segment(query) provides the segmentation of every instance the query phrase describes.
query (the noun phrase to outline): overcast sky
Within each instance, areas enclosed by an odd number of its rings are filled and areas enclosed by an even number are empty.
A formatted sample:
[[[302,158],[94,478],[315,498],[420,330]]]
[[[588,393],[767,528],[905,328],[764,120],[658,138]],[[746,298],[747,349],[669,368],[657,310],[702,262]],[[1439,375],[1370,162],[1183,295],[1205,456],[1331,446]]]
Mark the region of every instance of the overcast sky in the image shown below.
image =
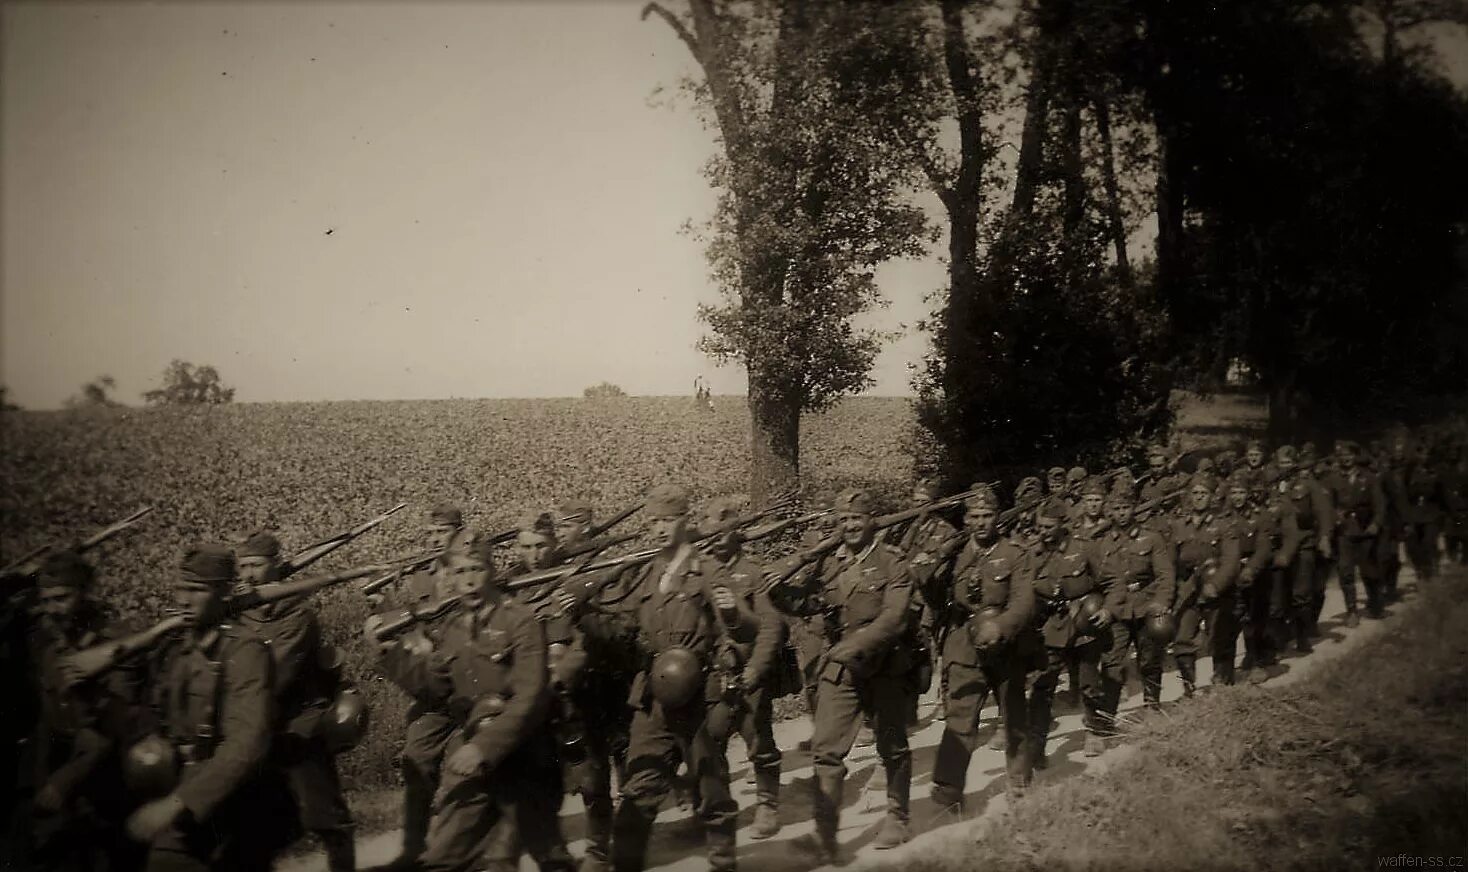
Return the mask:
[[[651,95],[694,69],[686,51],[662,23],[637,19],[641,0],[530,4],[46,4],[5,6],[0,130],[3,134],[3,283],[0,287],[0,380],[23,407],[54,407],[98,374],[112,374],[126,403],[154,384],[171,357],[216,365],[242,401],[572,395],[603,379],[638,394],[686,393],[701,373],[719,394],[743,392],[742,371],[716,368],[693,347],[701,332],[694,305],[716,298],[698,242],[678,232],[685,221],[709,216],[714,199],[699,171],[715,145],[686,102],[655,106]],[[926,341],[911,325],[928,310],[922,298],[942,283],[942,263],[933,258],[884,268],[880,278],[892,305],[872,323],[909,330],[879,358],[874,394],[903,394]]]

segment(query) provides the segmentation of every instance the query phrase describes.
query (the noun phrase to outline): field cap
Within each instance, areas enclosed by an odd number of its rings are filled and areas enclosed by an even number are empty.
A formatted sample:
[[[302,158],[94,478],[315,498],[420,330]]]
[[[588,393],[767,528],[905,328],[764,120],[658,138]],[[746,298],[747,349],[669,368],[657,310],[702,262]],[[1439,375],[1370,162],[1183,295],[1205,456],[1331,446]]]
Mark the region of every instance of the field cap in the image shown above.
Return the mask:
[[[522,516],[517,525],[518,532],[551,538],[555,535],[554,522],[549,512],[532,512]]]
[[[992,487],[986,483],[977,483],[970,489],[974,492],[964,501],[967,509],[981,510],[986,509],[997,510],[999,506],[998,496]]]
[[[669,484],[655,486],[648,494],[646,501],[646,508],[649,515],[653,517],[672,517],[688,514],[690,501],[687,491],[680,486]]]
[[[440,503],[431,510],[430,517],[432,523],[438,526],[453,527],[462,527],[464,522],[462,512],[458,507],[448,503]]]
[[[235,554],[240,558],[255,557],[274,558],[279,556],[281,548],[279,540],[272,534],[265,532],[257,532],[248,537]]]
[[[580,499],[569,499],[561,503],[556,509],[556,521],[566,523],[585,523],[591,520],[593,510],[589,503]]]
[[[181,563],[179,581],[181,586],[199,586],[217,588],[226,587],[234,581],[236,577],[234,554],[226,546],[218,544],[202,544],[194,547],[186,552]]]
[[[858,488],[852,488],[842,491],[836,498],[834,508],[837,512],[845,514],[860,514],[871,515],[875,513],[875,500],[869,491]]]

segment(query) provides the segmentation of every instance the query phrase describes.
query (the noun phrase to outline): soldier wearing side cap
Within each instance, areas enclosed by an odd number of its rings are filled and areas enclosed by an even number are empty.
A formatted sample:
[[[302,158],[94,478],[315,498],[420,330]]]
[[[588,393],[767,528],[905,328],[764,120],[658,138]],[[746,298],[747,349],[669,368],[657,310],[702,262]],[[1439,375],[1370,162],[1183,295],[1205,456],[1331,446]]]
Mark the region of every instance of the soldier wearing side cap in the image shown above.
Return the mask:
[[[1219,489],[1224,496],[1218,502],[1217,516],[1232,538],[1238,542],[1241,562],[1238,576],[1237,621],[1233,624],[1242,632],[1245,648],[1243,669],[1252,679],[1265,677],[1265,670],[1275,662],[1277,641],[1274,623],[1280,620],[1275,610],[1276,582],[1269,563],[1277,549],[1283,511],[1276,505],[1261,505],[1262,493],[1256,494],[1255,479],[1247,469],[1240,469]]]
[[[628,646],[591,638],[579,630],[571,612],[562,607],[562,598],[553,593],[540,600],[541,592],[530,588],[521,599],[528,602],[535,596],[536,615],[545,628],[551,684],[555,696],[550,723],[559,740],[566,787],[580,794],[586,811],[586,848],[580,867],[585,872],[609,869],[613,819],[612,772],[623,781],[627,730],[631,715],[626,703],[634,656],[623,650]],[[567,501],[551,513],[532,513],[521,519],[515,545],[516,559],[509,571],[511,575],[544,569],[563,563],[562,548],[587,540],[592,517],[590,506],[578,501]],[[581,584],[590,576],[577,576]]]
[[[1190,480],[1186,504],[1170,520],[1170,541],[1176,549],[1178,588],[1176,599],[1177,633],[1172,646],[1186,698],[1193,695],[1197,680],[1196,663],[1203,644],[1203,622],[1207,620],[1215,684],[1233,684],[1238,632],[1236,582],[1241,566],[1241,551],[1234,533],[1213,511],[1217,482],[1209,473],[1196,473]]]
[[[625,582],[626,595],[615,607],[583,598],[567,605],[580,615],[580,626],[588,635],[617,641],[635,633],[643,659],[628,700],[634,710],[627,755],[627,777],[615,815],[611,856],[613,868],[621,872],[643,869],[653,821],[670,791],[679,755],[697,780],[697,815],[704,827],[710,868],[717,870],[734,870],[737,805],[730,794],[726,741],[742,713],[743,693],[739,683],[758,634],[759,622],[734,591],[736,584],[722,564],[692,547],[688,495],[681,487],[662,485],[649,492],[644,509],[650,521],[650,535],[660,552]]]
[[[1069,508],[1060,500],[1051,500],[1042,505],[1036,520],[1039,544],[1030,556],[1036,600],[1036,620],[1044,645],[1036,654],[1035,670],[1031,673],[1028,720],[1036,768],[1045,768],[1053,699],[1061,673],[1074,666],[1085,711],[1084,723],[1088,731],[1084,750],[1089,757],[1099,755],[1104,749],[1103,737],[1112,731],[1112,725],[1102,717],[1104,701],[1100,680],[1099,666],[1102,653],[1108,646],[1108,626],[1112,618],[1104,606],[1108,581],[1102,574],[1089,544],[1072,539],[1065,527]],[[1097,609],[1083,613],[1082,605],[1090,596]]]
[[[922,611],[918,620],[920,648],[928,653],[929,660],[919,666],[927,672],[919,678],[920,690],[925,693],[935,670],[939,676],[939,710],[935,712],[935,719],[943,718],[947,692],[941,668],[935,669],[932,660],[941,658],[942,639],[952,598],[950,563],[942,552],[956,534],[955,526],[937,513],[928,513],[921,516],[909,524],[896,545],[906,560],[918,597],[912,605]],[[933,502],[940,496],[940,482],[934,478],[923,478],[915,483],[912,498],[913,508],[918,508]]]
[[[272,763],[283,770],[302,829],[319,837],[325,852],[329,872],[349,872],[355,868],[355,825],[341,787],[334,752],[322,730],[323,721],[340,693],[347,689],[336,650],[325,643],[317,612],[297,600],[287,600],[251,608],[236,617],[240,626],[255,633],[268,647],[273,657],[275,673],[276,731],[272,746]],[[237,595],[250,593],[258,585],[279,581],[281,542],[268,532],[252,534],[236,551]]]
[[[1314,649],[1310,638],[1321,580],[1314,564],[1332,555],[1332,535],[1335,524],[1335,508],[1329,489],[1316,479],[1312,468],[1298,463],[1298,455],[1291,446],[1280,446],[1274,464],[1279,477],[1272,498],[1274,512],[1278,519],[1277,549],[1272,556],[1270,605],[1268,610],[1272,653],[1282,652],[1293,639],[1299,652],[1306,653]]]
[[[455,724],[442,699],[421,693],[419,688],[404,688],[413,700],[407,714],[407,724],[399,759],[403,781],[403,846],[401,854],[392,864],[394,868],[412,868],[418,856],[425,850],[434,797],[439,784],[439,770]],[[432,609],[454,593],[454,585],[441,559],[407,579],[404,586],[409,608],[416,610]],[[428,550],[438,551],[465,546],[477,537],[464,527],[462,511],[449,504],[440,504],[431,509],[426,536]],[[406,650],[428,650],[441,643],[442,617],[415,627],[396,641],[381,648],[383,660],[399,656]],[[367,619],[371,631],[383,620],[380,614]],[[393,673],[383,669],[390,679]]]
[[[738,533],[722,537],[709,546],[709,557],[721,564],[722,574],[745,609],[756,618],[758,628],[740,679],[745,695],[744,711],[737,726],[755,777],[756,804],[751,839],[765,839],[774,836],[779,830],[778,812],[782,755],[773,735],[773,700],[787,689],[781,685],[781,650],[786,643],[787,629],[782,615],[775,609],[763,587],[761,568],[754,558],[744,552]],[[729,499],[714,499],[704,508],[702,529],[713,530],[738,518],[737,506]]]
[[[1111,522],[1105,515],[1105,500],[1108,492],[1104,478],[1096,477],[1083,482],[1079,490],[1081,497],[1069,514],[1068,527],[1073,538],[1082,541],[1092,541],[1100,538],[1111,528]]]
[[[1038,477],[1030,476],[1021,480],[1015,489],[1014,504],[1016,508],[1027,506],[1017,517],[1012,528],[1012,535],[1026,547],[1035,548],[1039,545],[1036,533],[1036,515],[1039,506],[1038,502],[1044,493],[1043,484]]]
[[[163,737],[172,743],[184,765],[180,780],[170,794],[145,804],[130,816],[127,825],[130,836],[149,847],[147,869],[153,872],[184,870],[266,870],[284,844],[281,800],[290,801],[272,788],[277,784],[267,763],[274,725],[274,664],[269,650],[254,633],[224,621],[226,599],[236,579],[234,555],[223,545],[201,545],[186,553],[173,589],[176,604],[187,623],[183,636],[164,648],[153,684],[155,709],[159,712]]]
[[[818,680],[813,739],[816,837],[813,847],[819,859],[834,860],[840,856],[836,839],[846,768],[843,761],[855,743],[864,715],[873,721],[876,748],[887,778],[887,812],[873,846],[882,849],[895,847],[908,839],[911,756],[907,736],[917,698],[911,679],[913,653],[899,643],[908,631],[914,584],[900,552],[879,542],[874,524],[875,500],[866,490],[842,491],[835,502],[842,542],[832,553],[807,565],[770,594],[776,607],[789,614],[820,616],[825,646],[817,667]]]
[[[1110,648],[1102,654],[1101,671],[1104,702],[1100,714],[1114,722],[1125,682],[1126,662],[1134,647],[1142,680],[1145,705],[1154,708],[1160,705],[1161,680],[1167,639],[1158,639],[1148,628],[1148,620],[1171,613],[1176,591],[1175,564],[1171,546],[1162,536],[1134,519],[1135,498],[1132,486],[1119,481],[1106,499],[1112,526],[1094,545],[1098,566],[1108,592],[1105,610],[1111,615]]]
[[[33,788],[30,816],[14,835],[20,844],[11,845],[38,867],[55,870],[139,870],[147,851],[126,837],[122,824],[136,803],[123,785],[120,754],[150,729],[142,702],[145,675],[137,663],[120,663],[99,676],[85,679],[69,670],[66,659],[70,654],[125,636],[134,629],[123,625],[94,594],[94,568],[73,550],[48,555],[37,576],[37,617],[30,631],[31,659],[41,677],[41,711],[30,740],[34,775],[22,783]]]
[[[1348,627],[1359,625],[1357,583],[1364,587],[1368,613],[1373,617],[1381,617],[1383,604],[1380,552],[1381,533],[1386,521],[1386,497],[1380,478],[1369,469],[1370,458],[1353,442],[1340,440],[1335,448],[1341,475],[1335,483],[1338,526],[1338,573],[1347,612],[1345,622]]]
[[[447,745],[426,848],[418,862],[425,872],[517,871],[522,851],[548,872],[570,872],[575,866],[558,827],[563,788],[553,740],[546,726],[551,702],[545,631],[530,607],[518,601],[496,582],[492,546],[480,536],[445,554],[442,570],[451,580],[459,605],[444,621],[440,646],[397,649],[385,658],[396,681],[441,701],[454,725]]]
[[[1405,551],[1419,581],[1430,581],[1437,576],[1439,558],[1438,537],[1443,528],[1446,511],[1447,493],[1445,478],[1432,460],[1430,444],[1424,439],[1419,439],[1413,447],[1412,456],[1403,473],[1402,488],[1403,505],[1400,512],[1403,522],[1403,535]]]
[[[966,502],[965,527],[968,535],[953,564],[953,607],[948,613],[942,664],[948,690],[947,717],[934,764],[933,798],[940,807],[962,813],[968,766],[976,747],[980,713],[990,695],[1000,700],[1008,788],[1015,794],[1030,784],[1031,751],[1026,719],[1025,672],[1039,643],[1034,628],[1035,597],[1032,572],[1027,549],[997,531],[998,497],[988,486],[978,486]]]

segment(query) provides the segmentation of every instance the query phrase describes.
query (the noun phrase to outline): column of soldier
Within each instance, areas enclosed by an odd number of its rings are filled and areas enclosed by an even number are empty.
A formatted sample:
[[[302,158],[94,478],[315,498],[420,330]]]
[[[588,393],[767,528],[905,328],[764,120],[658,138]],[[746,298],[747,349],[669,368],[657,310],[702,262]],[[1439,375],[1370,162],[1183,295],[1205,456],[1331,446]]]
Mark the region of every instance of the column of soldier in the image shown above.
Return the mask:
[[[1046,764],[1054,693],[1069,670],[1084,702],[1085,755],[1096,756],[1116,732],[1128,660],[1135,653],[1146,711],[1160,707],[1164,656],[1173,656],[1186,698],[1196,692],[1198,657],[1212,657],[1212,684],[1234,683],[1237,638],[1244,638],[1243,674],[1259,681],[1290,648],[1309,652],[1332,572],[1344,593],[1346,627],[1358,624],[1358,582],[1371,618],[1396,597],[1400,544],[1422,582],[1434,579],[1442,550],[1461,563],[1468,530],[1468,443],[1460,429],[1392,438],[1377,452],[1341,440],[1325,458],[1310,445],[1204,456],[1188,474],[1158,446],[1143,476],[1058,468],[1021,482],[1007,510],[990,484],[939,499],[931,482],[918,483],[910,510],[880,516],[869,492],[849,489],[827,510],[771,523],[772,507],[740,516],[733,502],[714,498],[695,515],[683,488],[660,485],[645,496],[649,549],[598,560],[613,539],[579,501],[528,517],[515,529],[510,561],[494,554],[495,539],[470,530],[452,505],[431,511],[427,557],[290,583],[282,579],[310,559],[282,559],[279,541],[261,532],[233,548],[204,544],[187,551],[173,586],[178,613],[145,633],[127,634],[92,595],[94,570],[74,549],[48,555],[34,573],[27,630],[23,650],[38,681],[12,834],[30,869],[263,869],[304,830],[321,838],[331,872],[354,868],[353,827],[333,758],[359,738],[365,717],[304,595],[334,582],[381,572],[372,589],[400,580],[407,611],[381,610],[364,628],[381,672],[413,700],[402,745],[404,870],[514,870],[526,852],[545,870],[573,868],[557,819],[565,789],[581,793],[587,830],[581,869],[643,869],[653,822],[685,764],[711,869],[735,869],[737,805],[731,794],[726,742],[737,732],[747,746],[757,798],[750,838],[766,840],[780,831],[781,752],[773,739],[772,699],[801,690],[813,715],[812,862],[836,862],[846,756],[867,727],[885,772],[886,812],[873,847],[891,848],[909,839],[910,733],[936,667],[944,727],[934,766],[932,795],[943,817],[964,814],[966,772],[980,736],[980,713],[991,694],[1001,712],[992,745],[1005,751],[1008,790],[1019,793]],[[747,544],[809,522],[800,550],[762,567]],[[312,560],[380,519],[312,551]],[[961,528],[943,519],[949,509],[962,510]]]

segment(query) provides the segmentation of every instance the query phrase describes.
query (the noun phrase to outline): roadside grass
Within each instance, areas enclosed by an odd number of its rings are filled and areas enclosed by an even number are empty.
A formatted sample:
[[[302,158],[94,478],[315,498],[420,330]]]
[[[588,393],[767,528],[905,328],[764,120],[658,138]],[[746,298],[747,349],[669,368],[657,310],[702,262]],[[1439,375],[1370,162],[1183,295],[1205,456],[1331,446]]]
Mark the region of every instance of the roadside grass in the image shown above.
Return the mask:
[[[1145,720],[1130,732],[1138,752],[1104,771],[1037,786],[1009,809],[903,860],[902,868],[920,872],[970,870],[1247,869],[1300,870],[1389,867],[1396,857],[1462,857],[1468,844],[1468,600],[1468,571],[1456,568],[1424,589],[1399,626],[1295,686],[1224,688]]]

